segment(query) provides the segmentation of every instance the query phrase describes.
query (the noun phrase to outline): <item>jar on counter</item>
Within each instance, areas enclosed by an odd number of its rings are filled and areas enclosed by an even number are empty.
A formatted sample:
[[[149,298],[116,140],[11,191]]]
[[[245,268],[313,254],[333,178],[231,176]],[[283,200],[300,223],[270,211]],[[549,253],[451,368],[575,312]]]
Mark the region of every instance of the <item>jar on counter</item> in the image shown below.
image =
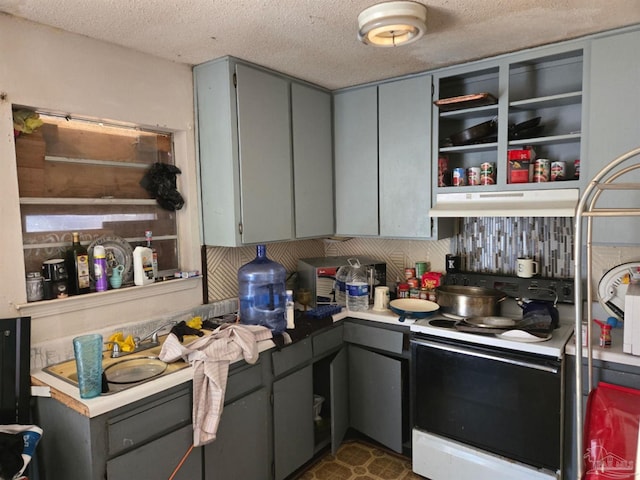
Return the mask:
[[[408,283],[401,283],[398,285],[397,298],[409,298],[410,291],[410,287]]]
[[[40,272],[28,272],[26,275],[26,279],[27,301],[30,302],[41,301],[44,297],[44,289],[43,278]]]

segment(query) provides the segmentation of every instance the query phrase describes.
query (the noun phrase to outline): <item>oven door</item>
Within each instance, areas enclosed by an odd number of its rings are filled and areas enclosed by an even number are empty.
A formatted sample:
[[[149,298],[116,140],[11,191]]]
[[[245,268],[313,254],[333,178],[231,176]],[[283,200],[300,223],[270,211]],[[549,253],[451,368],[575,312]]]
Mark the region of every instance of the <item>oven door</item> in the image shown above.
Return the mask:
[[[414,424],[418,429],[457,441],[532,466],[556,471],[560,469],[562,422],[562,364],[558,359],[415,334],[412,339],[412,385]]]

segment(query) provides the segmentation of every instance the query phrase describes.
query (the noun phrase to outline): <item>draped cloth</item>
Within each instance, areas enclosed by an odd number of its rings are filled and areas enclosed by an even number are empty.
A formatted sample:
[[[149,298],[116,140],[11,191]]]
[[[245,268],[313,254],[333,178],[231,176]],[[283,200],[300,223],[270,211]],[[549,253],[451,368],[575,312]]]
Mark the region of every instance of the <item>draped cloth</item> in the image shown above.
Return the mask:
[[[160,359],[169,363],[182,359],[190,363],[194,370],[193,383],[193,404],[192,419],[194,435],[194,446],[196,447],[210,443],[215,440],[224,402],[229,366],[233,362],[244,358],[247,363],[254,364],[259,358],[258,341],[272,339],[272,332],[268,328],[256,325],[224,324],[209,335],[201,337],[186,345],[182,345],[173,333],[166,338],[159,355]]]

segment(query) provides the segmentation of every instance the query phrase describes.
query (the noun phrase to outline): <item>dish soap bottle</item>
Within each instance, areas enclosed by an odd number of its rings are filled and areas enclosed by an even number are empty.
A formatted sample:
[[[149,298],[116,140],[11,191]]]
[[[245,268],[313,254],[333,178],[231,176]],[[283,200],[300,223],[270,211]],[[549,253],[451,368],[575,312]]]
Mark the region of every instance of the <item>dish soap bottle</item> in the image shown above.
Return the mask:
[[[134,274],[134,284],[140,286],[149,284],[155,282],[153,267],[153,253],[150,248],[143,246],[137,246],[133,252]]]

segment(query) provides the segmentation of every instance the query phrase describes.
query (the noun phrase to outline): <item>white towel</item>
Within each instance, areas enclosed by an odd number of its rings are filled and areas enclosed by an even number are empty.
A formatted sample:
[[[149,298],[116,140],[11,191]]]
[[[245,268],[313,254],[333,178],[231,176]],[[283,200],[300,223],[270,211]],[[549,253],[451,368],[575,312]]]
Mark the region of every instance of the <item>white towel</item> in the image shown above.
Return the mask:
[[[229,367],[230,363],[243,358],[248,364],[254,364],[259,356],[257,342],[272,338],[271,330],[265,327],[254,325],[224,324],[209,335],[201,337],[186,345],[182,345],[174,334],[167,336],[158,358],[166,362],[173,362],[181,358],[190,363],[194,369],[193,386],[193,409],[192,418],[194,434],[194,447],[204,445],[215,440],[220,418],[222,413]]]

